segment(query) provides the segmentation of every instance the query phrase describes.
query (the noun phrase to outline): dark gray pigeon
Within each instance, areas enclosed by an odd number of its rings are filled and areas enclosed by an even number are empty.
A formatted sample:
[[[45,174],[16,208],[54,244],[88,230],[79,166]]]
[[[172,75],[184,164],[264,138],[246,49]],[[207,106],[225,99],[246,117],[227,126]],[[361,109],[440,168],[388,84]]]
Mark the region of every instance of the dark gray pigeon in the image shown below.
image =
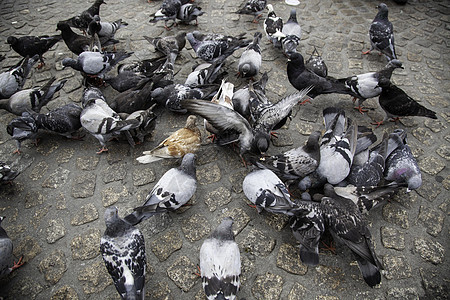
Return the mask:
[[[292,215],[291,210],[296,207],[293,201],[292,203],[288,189],[277,175],[269,169],[257,169],[248,174],[244,179],[242,187],[245,195],[256,207],[256,208],[260,214],[264,210],[269,212],[279,214]]]
[[[134,208],[134,212],[128,215],[124,219],[125,221],[133,225],[139,224],[139,223],[155,214],[173,211],[177,209],[188,202],[194,194],[197,188],[196,170],[195,163],[195,155],[191,153],[187,153],[183,158],[180,166],[169,170],[163,175],[155,185],[146,198],[145,202],[142,206]]]
[[[11,68],[7,71],[0,73],[0,99],[6,99],[10,97],[15,93],[22,89],[24,85],[28,75],[32,67],[39,59],[39,55],[36,55],[31,58],[26,57],[19,62],[18,64]]]
[[[268,39],[277,49],[281,49],[283,40],[287,36],[282,32],[283,26],[283,21],[280,16],[279,18],[274,11],[272,4],[267,4],[268,14],[264,22],[264,30]]]
[[[151,23],[155,23],[162,20],[166,23],[164,27],[168,30],[175,24],[175,20],[177,17],[179,11],[183,3],[187,3],[187,1],[175,0],[164,0],[159,10],[150,16],[153,18],[148,21]],[[172,20],[174,23],[169,26],[167,26],[168,20]]]
[[[68,24],[60,21],[57,25],[57,29],[61,31],[63,40],[70,51],[77,55],[85,51],[90,51],[91,47],[92,39],[88,37],[74,33]],[[87,24],[86,27],[87,29]]]
[[[226,71],[222,71],[223,62],[214,61],[216,62],[212,63],[213,64],[207,63],[200,64],[195,66],[192,71],[188,76],[184,84],[185,86],[194,87],[204,85],[212,84],[224,78],[227,73]]]
[[[118,216],[118,211],[116,207],[108,207],[105,211],[105,219],[106,229],[100,241],[100,251],[107,270],[113,280],[115,287],[122,299],[139,299],[143,300],[145,296],[146,255],[144,237],[140,230],[126,222]]]
[[[254,23],[258,23],[258,19],[263,16],[262,15],[263,10],[265,9],[267,4],[267,0],[246,0],[238,11],[236,11],[237,14],[241,14],[254,15],[254,19],[251,21]]]
[[[382,3],[377,6],[378,12],[370,26],[369,33],[371,48],[362,54],[369,54],[372,50],[376,50],[382,53],[388,60],[397,59],[394,42],[394,34],[393,27],[392,23],[388,19],[388,8],[386,4]]]
[[[235,241],[232,229],[233,220],[229,217],[223,219],[221,223],[203,243],[200,249],[200,269],[202,281],[202,285],[206,295],[207,299],[226,299],[233,300],[235,299],[240,286],[241,263],[239,247]]]
[[[5,162],[1,161],[0,162],[0,182],[3,183],[11,183],[20,173],[20,171],[13,170],[14,166]]]
[[[14,260],[13,266],[11,266],[11,262],[13,258],[13,245],[12,241],[8,236],[6,232],[2,226],[2,222],[5,218],[3,215],[0,219],[0,278],[8,275],[14,270],[18,268],[24,264],[21,257],[17,263]]]
[[[288,55],[291,53],[296,52],[297,47],[301,40],[302,31],[301,30],[301,26],[299,25],[297,20],[296,9],[291,9],[289,18],[287,22],[283,25],[282,32],[286,37],[283,39],[282,44],[284,52]]]
[[[36,122],[29,112],[24,112],[21,116],[13,119],[7,126],[7,133],[12,136],[13,139],[16,140],[17,145],[17,149],[13,153],[21,154],[21,143],[28,139],[32,139],[37,144],[37,140],[38,128]]]
[[[67,81],[66,79],[59,81],[55,84],[52,83],[56,80],[53,76],[45,85],[40,88],[37,87],[18,91],[7,99],[0,99],[0,109],[4,109],[18,116],[22,116],[22,113],[30,111],[39,112],[43,106],[45,106],[51,100],[55,93],[59,91],[64,85]]]
[[[318,52],[315,46],[314,45],[314,49],[311,55],[305,63],[305,68],[311,71],[321,77],[322,77],[326,78],[328,74],[328,70],[324,60],[323,59]]]
[[[411,116],[421,116],[430,118],[437,119],[436,112],[433,111],[425,107],[406,94],[403,90],[397,87],[397,86],[386,80],[379,83],[382,89],[382,91],[379,97],[379,103],[381,107],[386,113],[386,117],[381,121],[373,123],[373,124],[378,126],[382,125],[384,121],[388,120],[388,119],[393,117],[394,121],[398,121],[400,117]]]
[[[134,138],[138,139],[138,143],[143,143],[146,136],[152,133],[156,126],[156,120],[157,116],[153,113],[153,109],[157,105],[155,104],[146,110],[139,110],[132,113],[125,117],[120,112],[120,116],[125,120],[136,119],[141,119],[141,125],[135,128],[128,131],[130,135],[126,137],[132,136],[133,140],[129,140],[130,145],[135,145]]]
[[[176,57],[179,53],[185,46],[186,42],[186,32],[181,32],[176,35],[172,36],[160,37],[151,38],[153,37],[142,36],[159,51],[165,55],[168,56],[172,54]],[[175,61],[175,59],[172,60]]]
[[[394,181],[397,183],[407,183],[408,187],[407,192],[417,189],[422,185],[422,181],[421,172],[417,162],[412,153],[410,148],[406,143],[406,132],[401,129],[396,129],[393,134],[398,134],[399,136],[403,136],[403,145],[398,147],[390,154],[386,160],[385,165],[385,179],[389,181]]]
[[[119,73],[115,76],[110,76],[106,74],[104,77],[104,81],[109,84],[112,88],[119,92],[123,92],[134,87],[142,85],[143,83],[147,81],[147,77],[144,75],[134,73],[136,72],[128,71],[124,71]]]
[[[81,12],[80,14],[69,19],[61,22],[66,23],[72,27],[74,27],[86,32],[90,23],[91,23],[95,15],[99,16],[100,14],[100,8],[101,4],[107,4],[102,0],[96,0],[89,8]]]
[[[149,108],[154,102],[151,98],[151,94],[153,87],[153,81],[151,78],[147,78],[147,80],[142,82],[137,86],[133,88],[127,90],[116,95],[111,99],[110,104],[111,108],[118,113],[124,113],[131,114],[136,111],[141,110],[145,110]]]
[[[232,98],[234,109],[246,119],[251,119],[251,114],[250,101],[254,94],[260,99],[266,98],[265,93],[265,88],[267,84],[268,80],[268,75],[266,71],[262,76],[259,81],[253,82],[240,89],[235,91]],[[250,96],[250,88],[254,92]]]
[[[238,74],[245,78],[252,78],[258,74],[261,66],[262,61],[261,50],[259,43],[263,33],[255,32],[253,42],[247,46],[247,47],[241,55],[238,65]]]
[[[388,63],[382,70],[376,72],[372,72],[351,76],[346,78],[338,79],[340,81],[344,82],[346,87],[352,90],[352,92],[356,94],[354,100],[358,99],[358,105],[357,109],[362,113],[368,110],[363,110],[362,104],[366,99],[378,96],[382,93],[382,88],[379,86],[380,82],[383,83],[390,81],[393,71],[397,68],[402,68],[403,70],[402,64],[399,60],[395,59],[391,59]]]

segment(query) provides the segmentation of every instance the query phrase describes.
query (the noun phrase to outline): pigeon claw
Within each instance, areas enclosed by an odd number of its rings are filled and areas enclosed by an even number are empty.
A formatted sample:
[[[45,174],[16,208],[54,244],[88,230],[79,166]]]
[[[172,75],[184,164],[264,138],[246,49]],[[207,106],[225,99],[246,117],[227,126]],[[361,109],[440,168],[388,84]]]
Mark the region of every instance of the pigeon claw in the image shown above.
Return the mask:
[[[377,121],[379,122],[374,122],[370,124],[373,125],[377,125],[376,128],[381,127],[379,126],[383,125],[383,121]]]
[[[321,245],[322,245],[321,249],[323,249],[323,250],[331,252],[332,254],[336,254],[336,247],[335,247],[333,242],[331,240],[329,245],[323,241],[321,241]]]
[[[20,156],[21,152],[20,149],[17,149],[12,152],[14,154],[19,154]]]
[[[306,99],[298,104],[303,105],[307,103],[311,103],[311,98],[307,98],[309,99]]]
[[[23,256],[17,261],[19,262],[14,261],[14,265],[11,267],[11,271],[12,271],[22,266],[25,262],[23,262]]]
[[[199,277],[201,277],[201,270],[198,264],[197,266],[198,272],[194,272],[192,273]]]
[[[108,152],[109,150],[104,146],[97,152],[95,153],[100,154],[104,152]]]
[[[274,131],[271,131],[270,133],[270,137],[271,136],[275,138],[278,138],[278,133]]]
[[[364,107],[360,105],[359,105],[356,107],[353,108],[357,110],[362,114],[365,114],[363,113],[369,111],[366,109],[364,109]]]
[[[370,54],[371,50],[367,50],[367,51],[361,53],[364,55]]]

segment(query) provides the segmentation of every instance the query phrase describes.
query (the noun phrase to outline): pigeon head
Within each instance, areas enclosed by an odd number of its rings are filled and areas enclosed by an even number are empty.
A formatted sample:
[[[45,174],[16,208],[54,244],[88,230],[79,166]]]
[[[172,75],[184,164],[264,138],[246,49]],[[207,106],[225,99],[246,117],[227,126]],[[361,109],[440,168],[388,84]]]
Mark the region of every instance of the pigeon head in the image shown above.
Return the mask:
[[[194,50],[195,51],[197,50],[200,44],[200,40],[199,42],[194,36],[193,33],[187,33],[186,36],[186,38],[189,42]]]
[[[179,168],[181,170],[196,179],[195,155],[192,153],[187,153],[183,158],[183,159]]]
[[[381,3],[377,6],[378,10],[378,13],[376,17],[376,19],[387,19],[388,17],[388,8],[386,4],[385,3]]]
[[[222,220],[221,224],[217,227],[211,235],[210,238],[215,238],[221,240],[234,240],[234,235],[232,231],[233,220],[231,217],[227,217]]]
[[[400,60],[396,59],[393,59],[389,61],[386,67],[390,67],[391,65],[391,67],[404,69],[402,66],[402,62]]]
[[[187,117],[185,128],[192,130],[195,130],[197,118],[195,115],[191,115]]]
[[[78,66],[77,61],[71,58],[65,58],[62,60],[62,64],[64,68],[69,67],[71,67],[77,70],[81,70],[80,69]]]
[[[113,206],[112,207],[108,207],[105,211],[104,217],[106,226],[109,227],[109,225],[113,224],[119,219],[117,207]]]
[[[287,62],[297,66],[303,66],[304,68],[304,60],[303,56],[299,53],[297,52],[290,53],[290,54]]]
[[[82,102],[83,108],[90,100],[101,99],[105,101],[106,101],[102,93],[99,88],[93,87],[89,87],[91,88],[86,88],[83,93],[82,100]]]
[[[7,43],[11,45],[12,46],[17,43],[18,39],[17,38],[13,36],[9,36],[7,39]]]
[[[269,15],[274,12],[274,9],[272,4],[268,4],[266,7],[268,11],[268,13]]]
[[[422,180],[420,172],[419,174],[416,174],[409,178],[407,181],[408,186],[406,191],[409,192],[418,188],[422,185]]]
[[[58,22],[57,26],[57,30],[65,31],[66,30],[71,30],[69,24],[68,24],[64,22]]]
[[[311,133],[307,141],[306,146],[306,151],[308,152],[312,152],[316,151],[320,148],[319,144],[319,140],[321,136],[321,132],[320,131],[316,131],[312,133]]]
[[[253,145],[256,149],[253,149],[258,153],[265,154],[267,151],[269,147],[270,141],[270,135],[264,132],[258,131],[255,133]]]

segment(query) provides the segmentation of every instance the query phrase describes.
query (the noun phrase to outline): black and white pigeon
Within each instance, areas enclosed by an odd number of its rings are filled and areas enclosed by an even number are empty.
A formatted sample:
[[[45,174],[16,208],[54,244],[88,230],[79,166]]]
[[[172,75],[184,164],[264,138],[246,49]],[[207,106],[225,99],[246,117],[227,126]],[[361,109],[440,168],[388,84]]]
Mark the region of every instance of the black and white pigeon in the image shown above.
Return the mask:
[[[110,108],[102,94],[97,88],[89,88],[84,91],[83,98],[83,109],[80,116],[81,125],[100,142],[102,148],[96,153],[99,154],[108,151],[106,147],[106,142],[112,137],[118,134],[122,131],[126,131],[140,126],[142,121],[139,119],[122,120],[120,116],[115,111]]]
[[[262,158],[253,162],[257,166],[260,168],[265,168],[270,170],[283,180],[284,182],[303,178],[317,169],[320,161],[320,153],[319,140],[321,136],[321,131],[314,131],[309,137],[306,144],[302,146],[289,150],[283,153]]]
[[[362,113],[364,112],[362,105],[363,101],[369,98],[375,97],[380,95],[383,89],[379,86],[380,82],[385,83],[390,81],[393,71],[397,68],[402,68],[403,70],[402,64],[399,60],[395,59],[391,59],[388,63],[382,70],[376,72],[372,72],[351,76],[346,78],[338,79],[340,81],[344,82],[346,87],[356,94],[356,98],[354,100],[358,99],[358,105],[357,109]]]
[[[195,21],[195,25],[198,25],[198,17],[204,14],[201,7],[197,6],[196,4],[190,3],[186,3],[181,6],[177,14],[177,19],[183,24],[189,24],[193,21]]]
[[[258,74],[261,67],[262,62],[261,49],[259,45],[260,40],[262,36],[262,33],[256,32],[252,43],[248,45],[241,55],[238,64],[238,74],[245,78],[252,78]]]
[[[87,76],[103,78],[107,72],[108,72],[119,62],[131,56],[133,52],[101,53],[99,52],[85,51],[78,56],[77,60],[70,58],[64,58],[62,62],[64,67],[70,67],[81,72]]]
[[[58,42],[62,39],[62,35],[54,35],[52,36],[44,35],[42,36],[26,36],[20,37],[10,36],[7,38],[7,42],[11,47],[12,49],[23,57],[27,56],[32,57],[37,54],[39,57],[41,63],[38,68],[42,67],[45,63],[44,64],[43,54],[46,52]]]
[[[125,221],[133,225],[139,224],[142,221],[156,214],[175,210],[188,202],[194,194],[197,188],[197,183],[195,161],[195,155],[191,153],[187,153],[183,158],[179,167],[168,170],[158,181],[148,195],[145,202],[142,206],[135,208],[133,212],[124,218]]]
[[[389,81],[386,80],[379,83],[382,89],[381,93],[379,97],[379,102],[380,106],[386,114],[385,118],[381,121],[373,123],[373,124],[378,126],[382,125],[384,121],[388,120],[389,118],[393,118],[396,122],[400,117],[411,116],[418,116],[427,117],[433,119],[437,119],[436,112],[429,109],[420,104],[415,100],[406,94],[407,93]]]
[[[349,94],[356,97],[354,93],[350,89],[345,86],[345,84],[330,76],[324,77],[318,75],[314,72],[306,68],[303,57],[300,53],[296,52],[290,54],[289,59],[287,65],[287,71],[288,79],[292,86],[294,86],[297,90],[301,90],[311,85],[315,87],[307,95],[314,99],[317,95],[335,93],[344,94]]]
[[[57,29],[61,31],[62,37],[66,45],[70,51],[77,55],[85,51],[91,51],[92,39],[88,37],[75,33],[68,24],[60,21],[57,25]]]
[[[272,213],[279,214],[292,215],[291,210],[296,207],[294,202],[291,199],[288,189],[278,176],[275,173],[268,169],[256,169],[248,174],[244,179],[242,186],[245,195],[256,207],[256,208],[260,214],[264,210]]]
[[[14,168],[15,167],[11,164],[5,163],[7,162],[0,161],[0,182],[3,183],[11,183],[20,173],[20,171],[18,170],[13,170]]]
[[[412,153],[410,147],[406,143],[406,132],[401,129],[397,129],[393,132],[402,137],[403,145],[398,147],[390,154],[386,160],[385,165],[385,180],[390,181],[394,181],[398,183],[408,183],[407,192],[417,189],[422,185],[422,178],[420,169],[417,162]]]
[[[251,21],[254,23],[258,23],[258,19],[263,16],[262,15],[263,10],[265,9],[267,4],[267,0],[245,0],[241,7],[238,11],[236,11],[237,14],[241,14],[254,15],[254,19]]]
[[[39,87],[32,88],[18,91],[7,99],[0,99],[0,109],[4,109],[18,116],[22,116],[22,113],[30,111],[39,112],[43,106],[45,106],[51,100],[55,93],[59,91],[64,85],[67,81],[66,79],[59,81],[54,84],[56,78],[52,76],[46,84],[39,88]]]
[[[11,264],[13,257],[13,245],[12,241],[8,236],[4,228],[1,226],[3,221],[5,218],[3,215],[0,219],[0,278],[7,276],[7,275],[24,264],[21,257],[17,263],[14,261],[12,267]]]
[[[312,53],[308,59],[305,63],[305,68],[311,71],[321,77],[322,77],[326,78],[328,74],[328,70],[324,60],[323,59],[320,55],[315,46],[314,45],[314,49]]]
[[[89,25],[87,33],[91,36],[97,35],[102,48],[103,47],[114,44],[120,42],[114,39],[115,33],[120,29],[126,27],[128,23],[119,19],[113,22],[109,22],[101,21],[99,16],[95,15]]]
[[[329,107],[323,110],[323,117],[326,130],[322,138],[320,149],[320,162],[317,171],[319,175],[327,180],[331,184],[337,184],[344,180],[348,176],[356,149],[357,141],[357,125],[348,120],[347,129],[346,128],[346,118],[343,110],[333,107]]]
[[[397,59],[394,42],[394,34],[393,27],[392,23],[388,19],[388,8],[386,4],[382,3],[377,6],[378,12],[371,24],[369,31],[369,35],[371,46],[369,50],[362,54],[369,54],[371,51],[376,50],[382,53],[389,61],[393,59]]]
[[[164,27],[169,31],[176,23],[176,18],[189,22],[188,19],[191,18],[196,20],[197,16],[202,15],[201,9],[196,6],[187,6],[190,0],[164,0],[159,10],[150,16],[153,18],[148,21],[151,23],[155,23],[159,21],[164,21],[165,23]],[[171,20],[174,22],[168,26],[167,25],[169,20]]]
[[[38,127],[33,117],[28,112],[24,112],[21,116],[13,119],[7,126],[7,133],[12,136],[15,141],[16,139],[17,149],[12,152],[15,153],[21,154],[21,146],[22,142],[28,139],[32,139],[35,142],[37,142]]]
[[[147,77],[151,77],[156,74],[164,73],[164,67],[167,63],[167,59],[164,55],[160,57],[153,58],[151,59],[147,59],[119,64],[117,67],[117,72],[118,74],[126,72],[132,72],[138,75],[146,76]]]
[[[358,207],[349,199],[341,197],[334,198],[330,197],[323,197],[321,200],[321,206],[327,226],[336,241],[345,244],[354,253],[362,275],[367,284],[372,287],[380,283],[381,279],[380,271],[383,267],[374,250],[374,246],[371,238],[371,234],[369,230],[367,221],[360,211]]]
[[[227,57],[231,55],[236,50],[248,46],[252,41],[244,38],[245,34],[244,32],[236,37],[219,35],[217,34],[202,34],[195,31],[187,33],[186,37],[195,52],[198,57],[207,62],[211,63],[217,60],[222,61]]]
[[[100,241],[100,250],[103,260],[108,271],[121,298],[124,299],[145,299],[146,258],[144,237],[140,230],[126,222],[118,216],[118,208],[114,207],[108,207],[105,211],[105,219],[106,229]]]
[[[89,25],[92,21],[95,15],[99,16],[100,14],[100,8],[101,4],[107,4],[102,0],[95,0],[95,2],[87,9],[82,12],[78,15],[66,20],[60,22],[67,23],[69,26],[77,28],[85,32],[87,31]]]
[[[149,109],[145,110],[139,110],[132,113],[124,117],[124,114],[120,113],[122,119],[127,120],[140,118],[142,121],[140,126],[135,128],[128,131],[130,135],[126,135],[127,139],[131,136],[132,139],[137,138],[139,143],[143,143],[146,136],[152,133],[156,126],[156,120],[157,116],[154,114],[153,110],[156,105],[157,104],[153,104]],[[133,140],[129,140],[130,145],[136,144]]]
[[[185,81],[184,86],[194,87],[204,85],[212,84],[224,78],[227,72],[222,70],[223,62],[216,61],[212,63],[204,63],[194,66],[192,72],[188,76]]]
[[[297,48],[300,43],[302,34],[301,27],[298,23],[297,18],[296,9],[291,9],[289,18],[287,22],[283,25],[282,32],[285,36],[282,42],[282,46],[284,51],[287,55],[296,51]]]
[[[281,49],[283,40],[287,36],[282,32],[283,26],[283,22],[282,18],[277,16],[273,8],[272,4],[267,4],[268,14],[264,22],[264,30],[268,39],[277,49]]]
[[[38,61],[39,57],[40,56],[36,55],[31,58],[26,57],[13,67],[12,67],[7,71],[0,73],[0,99],[6,99],[12,96],[13,94],[22,89],[29,73],[34,64]]]
[[[235,300],[240,285],[241,264],[239,247],[235,241],[232,229],[233,220],[229,217],[223,219],[221,223],[203,243],[200,249],[200,269],[202,281],[202,285],[208,300],[221,299]]]
[[[265,94],[265,90],[268,80],[268,75],[266,71],[258,81],[250,83],[242,88],[234,92],[232,100],[234,109],[246,119],[250,119],[251,117],[250,99],[255,95],[260,99],[266,98]],[[252,89],[252,96],[250,93],[250,89]]]

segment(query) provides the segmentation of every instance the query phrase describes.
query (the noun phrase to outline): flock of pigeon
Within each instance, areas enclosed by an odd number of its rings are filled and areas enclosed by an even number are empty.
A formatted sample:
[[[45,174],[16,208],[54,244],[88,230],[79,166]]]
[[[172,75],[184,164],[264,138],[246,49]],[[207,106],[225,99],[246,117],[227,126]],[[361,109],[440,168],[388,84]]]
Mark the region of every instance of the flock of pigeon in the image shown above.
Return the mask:
[[[255,32],[252,40],[242,34],[237,37],[196,31],[163,37],[145,37],[163,56],[130,63],[118,63],[132,56],[132,52],[115,51],[114,32],[128,25],[125,21],[105,22],[100,20],[100,7],[104,0],[96,0],[92,6],[78,15],[57,24],[60,35],[42,36],[8,37],[7,43],[24,58],[9,70],[0,74],[0,107],[18,116],[7,125],[7,131],[17,142],[18,153],[23,140],[36,138],[40,129],[50,131],[72,138],[80,138],[79,131],[81,127],[95,137],[101,145],[100,153],[108,151],[105,143],[123,133],[132,147],[155,129],[154,106],[161,106],[175,113],[184,114],[189,112],[185,127],[180,129],[137,159],[142,164],[168,158],[181,158],[180,166],[167,171],[153,187],[144,204],[122,219],[116,207],[105,209],[106,230],[100,244],[102,256],[118,292],[123,299],[143,299],[146,268],[144,237],[136,225],[153,215],[175,210],[188,202],[197,190],[195,154],[201,143],[200,131],[196,124],[197,115],[203,117],[205,129],[212,134],[212,140],[219,146],[237,143],[243,164],[251,163],[256,167],[243,180],[243,192],[257,209],[289,216],[292,232],[300,244],[300,257],[303,263],[313,266],[319,264],[319,241],[326,230],[354,253],[364,280],[372,287],[380,283],[382,265],[376,255],[365,215],[373,208],[404,187],[408,191],[419,188],[422,182],[420,170],[407,144],[406,131],[399,129],[384,135],[379,143],[372,130],[345,116],[345,111],[334,106],[323,110],[324,134],[319,131],[312,132],[305,145],[274,155],[267,154],[275,130],[281,128],[290,116],[293,108],[307,96],[311,98],[330,93],[348,94],[358,101],[358,109],[363,113],[363,100],[379,96],[379,104],[387,116],[378,126],[389,117],[418,116],[436,118],[436,114],[415,101],[390,81],[393,71],[403,67],[395,52],[393,27],[388,18],[388,7],[382,3],[369,29],[371,49],[381,52],[388,60],[387,66],[378,71],[337,79],[327,75],[327,66],[316,50],[307,62],[296,48],[301,44],[301,27],[297,21],[297,12],[293,8],[286,23],[276,15],[274,7],[265,0],[248,0],[236,13],[253,15],[256,23],[269,10],[264,20],[264,32],[268,40],[288,58],[287,78],[298,91],[273,104],[266,96],[267,72],[259,77],[263,54],[259,45],[264,33]],[[200,269],[204,291],[208,299],[235,299],[240,285],[240,254],[231,229],[234,220],[226,217],[202,246],[200,252]],[[80,71],[85,88],[81,96],[82,106],[68,104],[42,115],[40,111],[64,85],[66,80],[57,81],[54,76],[42,87],[23,90],[24,83],[31,69],[38,60],[44,65],[43,54],[62,39],[78,59],[64,58],[62,65]],[[163,21],[168,31],[180,22],[190,24],[203,14],[200,7],[186,0],[164,0],[159,10],[152,15],[151,23]],[[175,80],[174,63],[187,40],[203,63],[196,66],[182,84]],[[238,63],[238,76],[248,80],[247,86],[235,91],[232,83],[226,81],[226,72],[223,68],[227,58],[239,48],[244,48]],[[0,275],[6,275],[21,265],[20,261],[9,267],[13,244],[0,226]],[[0,161],[1,181],[10,183],[19,173]],[[114,98],[106,99],[100,88],[108,84],[118,92]],[[86,35],[76,34],[72,28],[80,28]],[[117,65],[117,76],[107,74]],[[105,51],[106,47],[114,47],[113,53]]]

